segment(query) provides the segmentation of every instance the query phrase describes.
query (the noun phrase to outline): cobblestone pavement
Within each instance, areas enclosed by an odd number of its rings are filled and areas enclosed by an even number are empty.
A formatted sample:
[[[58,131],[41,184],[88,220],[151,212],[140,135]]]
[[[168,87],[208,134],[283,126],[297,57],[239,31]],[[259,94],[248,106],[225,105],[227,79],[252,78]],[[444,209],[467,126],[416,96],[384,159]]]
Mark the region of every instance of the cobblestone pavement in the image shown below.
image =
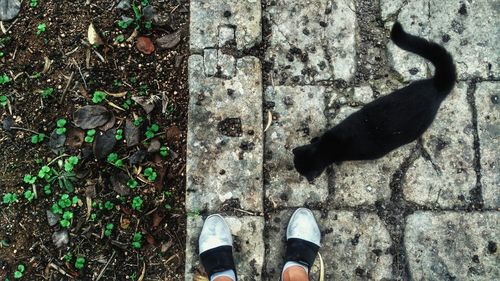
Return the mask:
[[[500,280],[500,254],[497,249],[500,238],[500,108],[499,101],[500,59],[499,0],[261,0],[191,0],[191,56],[189,60],[190,105],[189,110],[186,207],[189,211],[186,270],[186,281],[202,272],[197,255],[197,240],[205,215],[217,212],[225,214],[235,238],[235,253],[240,280],[277,280],[283,263],[285,230],[289,218],[295,207],[306,206],[314,210],[322,231],[322,256],[325,266],[325,280]],[[318,135],[367,103],[412,81],[432,76],[432,66],[423,59],[395,47],[389,40],[389,30],[397,19],[408,31],[443,44],[455,57],[460,81],[442,105],[432,126],[419,140],[398,149],[376,161],[347,162],[331,168],[311,185],[294,171],[291,150]],[[317,263],[312,270],[313,277],[319,276]]]

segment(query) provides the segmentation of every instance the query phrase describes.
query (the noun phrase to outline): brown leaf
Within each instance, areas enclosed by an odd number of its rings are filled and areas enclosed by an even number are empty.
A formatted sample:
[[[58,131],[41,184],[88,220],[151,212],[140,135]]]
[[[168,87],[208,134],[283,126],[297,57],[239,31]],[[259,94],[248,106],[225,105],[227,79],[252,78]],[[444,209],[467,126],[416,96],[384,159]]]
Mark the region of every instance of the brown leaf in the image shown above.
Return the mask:
[[[154,106],[154,101],[150,98],[149,97],[133,96],[131,99],[143,107],[143,108],[146,112],[148,114],[153,111],[155,104]]]
[[[160,141],[156,138],[155,138],[153,139],[152,139],[150,144],[148,148],[148,153],[155,153],[159,151],[161,146],[161,145]]]
[[[159,226],[164,217],[162,216],[157,212],[156,212],[153,214],[152,225],[155,229],[156,228]]]
[[[156,242],[154,238],[151,234],[147,233],[149,234],[146,234],[146,239],[147,243],[153,246],[157,243]]]
[[[80,129],[75,127],[71,127],[68,131],[66,137],[65,145],[69,146],[71,148],[75,149],[81,147],[84,141],[85,132],[84,131]]]
[[[113,112],[111,110],[111,116],[108,122],[99,128],[99,129],[103,131],[107,131],[113,127],[115,127],[114,126],[116,122],[116,118]]]
[[[131,165],[137,165],[143,163],[143,162],[147,155],[146,151],[142,150],[138,150],[131,155],[128,160]]]
[[[127,119],[125,125],[125,137],[128,148],[129,147],[139,144],[140,140],[140,129],[139,127],[134,125],[132,121],[129,119]]]
[[[167,174],[167,170],[166,167],[161,167],[157,172],[157,178],[155,182],[154,183],[155,189],[159,192],[161,192],[166,174]]]
[[[137,38],[136,47],[139,51],[143,53],[148,55],[153,53],[155,51],[155,47],[152,41],[147,37],[142,36]]]
[[[159,49],[168,49],[173,48],[179,44],[181,40],[181,34],[180,30],[176,31],[176,32],[169,34],[157,39],[156,42],[158,46]]]
[[[116,131],[116,127],[105,132],[98,131],[96,134],[95,139],[93,146],[93,150],[94,154],[97,159],[104,159],[107,155],[111,153],[116,143],[116,139],[115,137]]]
[[[111,175],[110,179],[112,186],[113,190],[119,194],[119,195],[124,196],[128,195],[130,192],[130,190],[126,184],[128,177],[123,173],[119,173],[117,176]]]
[[[103,106],[97,105],[87,105],[89,106],[84,106],[75,111],[73,115],[74,122],[77,127],[87,130],[88,129],[93,129],[103,125],[108,122],[112,115],[110,111]]]
[[[128,229],[128,228],[130,224],[130,220],[126,218],[124,218],[120,220],[120,227],[123,229]]]
[[[54,129],[54,130],[51,134],[49,140],[49,148],[56,154],[61,154],[64,150],[64,145],[66,140],[66,136],[67,135],[63,134],[60,135],[56,133],[56,129]]]
[[[103,44],[103,42],[101,38],[95,28],[93,24],[91,23],[88,28],[88,40],[91,45],[96,45],[98,46]]]

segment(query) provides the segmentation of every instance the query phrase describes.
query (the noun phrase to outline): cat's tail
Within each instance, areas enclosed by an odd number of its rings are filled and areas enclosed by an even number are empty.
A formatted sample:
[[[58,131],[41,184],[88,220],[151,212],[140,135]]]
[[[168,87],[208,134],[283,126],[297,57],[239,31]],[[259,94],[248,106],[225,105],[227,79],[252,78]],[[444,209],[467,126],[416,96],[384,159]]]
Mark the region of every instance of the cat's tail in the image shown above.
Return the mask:
[[[451,91],[457,79],[456,68],[451,55],[446,50],[446,49],[436,43],[424,39],[410,34],[406,33],[400,23],[396,22],[393,26],[391,33],[391,40],[400,48],[419,55],[432,62],[435,67],[435,74],[433,80],[437,89],[445,94]]]

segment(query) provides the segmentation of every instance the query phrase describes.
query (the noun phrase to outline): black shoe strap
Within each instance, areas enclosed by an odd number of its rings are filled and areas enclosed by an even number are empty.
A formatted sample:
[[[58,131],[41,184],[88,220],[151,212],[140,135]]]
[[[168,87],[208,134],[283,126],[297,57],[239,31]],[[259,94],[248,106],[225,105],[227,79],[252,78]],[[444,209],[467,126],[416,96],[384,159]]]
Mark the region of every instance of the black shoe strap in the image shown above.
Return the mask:
[[[201,262],[205,269],[209,277],[215,273],[224,271],[229,270],[233,270],[236,276],[236,271],[233,257],[232,252],[232,246],[221,246],[208,250],[200,254],[200,258]]]
[[[285,257],[285,263],[289,261],[293,261],[301,264],[308,267],[309,271],[313,264],[320,247],[314,243],[301,239],[295,238],[291,238],[287,240],[286,254]]]

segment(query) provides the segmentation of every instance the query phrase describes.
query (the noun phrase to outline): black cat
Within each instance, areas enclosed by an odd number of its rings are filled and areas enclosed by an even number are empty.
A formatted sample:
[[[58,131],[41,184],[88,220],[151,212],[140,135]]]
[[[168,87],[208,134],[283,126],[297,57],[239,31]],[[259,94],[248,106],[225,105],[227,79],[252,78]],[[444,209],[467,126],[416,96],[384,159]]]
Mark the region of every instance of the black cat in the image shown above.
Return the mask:
[[[451,55],[440,45],[406,33],[400,23],[395,23],[391,32],[391,39],[398,47],[419,55],[431,61],[436,68],[434,78],[416,81],[401,89],[373,101],[351,115],[320,137],[312,140],[310,144],[298,147],[293,150],[295,169],[310,181],[319,176],[328,165],[351,160],[370,160],[379,158],[399,147],[415,140],[422,135],[431,124],[435,117],[441,103],[453,88],[456,80],[456,70]]]

